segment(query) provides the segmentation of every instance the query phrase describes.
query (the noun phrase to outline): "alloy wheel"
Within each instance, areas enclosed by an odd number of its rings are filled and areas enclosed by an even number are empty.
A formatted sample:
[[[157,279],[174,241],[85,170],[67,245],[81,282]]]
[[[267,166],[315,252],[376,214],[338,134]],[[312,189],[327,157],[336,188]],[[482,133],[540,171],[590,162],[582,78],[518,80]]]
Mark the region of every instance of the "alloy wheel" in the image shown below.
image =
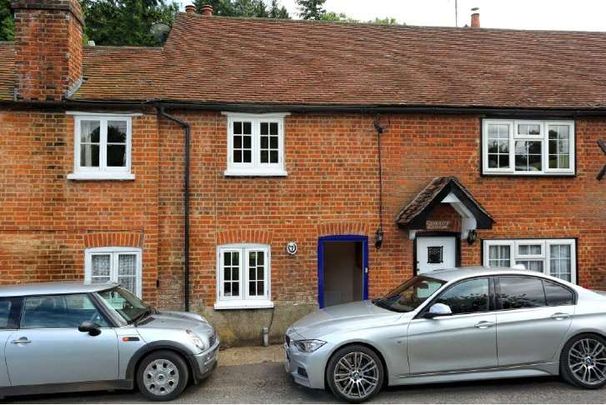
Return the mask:
[[[597,385],[606,382],[606,346],[596,339],[588,337],[575,342],[570,348],[568,355],[568,366],[573,376],[581,382],[588,385]]]
[[[143,373],[144,384],[146,389],[151,393],[157,396],[163,396],[168,395],[176,389],[179,383],[179,372],[177,366],[169,360],[165,359],[157,359],[148,364]]]
[[[358,400],[366,398],[374,392],[379,381],[379,368],[375,360],[366,353],[354,351],[347,354],[340,358],[334,370],[333,379],[336,387],[343,396],[354,400]]]

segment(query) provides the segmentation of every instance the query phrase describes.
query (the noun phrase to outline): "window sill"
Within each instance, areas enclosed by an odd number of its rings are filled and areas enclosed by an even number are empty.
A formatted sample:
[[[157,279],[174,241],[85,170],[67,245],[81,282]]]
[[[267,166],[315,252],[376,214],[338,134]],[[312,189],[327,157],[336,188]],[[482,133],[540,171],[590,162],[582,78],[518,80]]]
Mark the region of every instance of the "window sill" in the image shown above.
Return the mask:
[[[222,301],[214,303],[214,310],[225,310],[248,309],[269,309],[274,308],[274,302],[267,300],[235,300],[231,301]]]
[[[105,181],[109,180],[122,181],[128,181],[135,180],[135,175],[131,173],[71,173],[67,175],[67,180],[93,181]]]
[[[229,177],[287,177],[288,173],[284,170],[264,170],[252,169],[248,170],[244,169],[228,169],[224,171],[224,176]]]
[[[498,176],[521,177],[575,177],[577,173],[571,172],[509,172],[502,171],[504,172],[483,171],[482,176]]]

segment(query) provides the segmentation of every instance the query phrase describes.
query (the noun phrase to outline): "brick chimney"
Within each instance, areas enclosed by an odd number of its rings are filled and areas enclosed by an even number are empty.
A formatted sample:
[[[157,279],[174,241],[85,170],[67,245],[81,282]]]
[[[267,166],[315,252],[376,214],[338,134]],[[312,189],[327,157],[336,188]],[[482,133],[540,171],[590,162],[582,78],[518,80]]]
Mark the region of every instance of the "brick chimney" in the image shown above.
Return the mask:
[[[472,12],[471,17],[471,28],[480,28],[480,17],[479,8],[477,7],[471,9]]]
[[[196,12],[196,8],[195,6],[190,4],[185,6],[185,12],[188,14],[195,14]]]
[[[202,8],[202,15],[205,16],[209,17],[213,15],[213,10],[214,12],[212,5],[204,5]]]
[[[69,95],[78,88],[82,80],[83,26],[83,13],[78,0],[15,0],[11,5],[15,14],[15,64],[17,79],[16,99],[27,101],[58,101]]]

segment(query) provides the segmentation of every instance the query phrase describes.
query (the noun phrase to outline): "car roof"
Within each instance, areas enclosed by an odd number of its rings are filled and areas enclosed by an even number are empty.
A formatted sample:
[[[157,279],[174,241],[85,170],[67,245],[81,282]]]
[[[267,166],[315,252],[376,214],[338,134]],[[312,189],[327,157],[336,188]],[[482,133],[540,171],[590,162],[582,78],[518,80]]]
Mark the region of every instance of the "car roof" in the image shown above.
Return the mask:
[[[542,277],[548,279],[553,279],[553,278],[542,273],[533,271],[521,270],[511,268],[497,267],[469,266],[471,267],[461,267],[435,270],[423,273],[421,275],[449,282],[461,279],[477,276],[513,275],[521,275]],[[563,280],[557,280],[561,282]]]
[[[73,282],[56,282],[34,283],[19,284],[0,286],[0,297],[12,297],[38,295],[71,294],[78,293],[88,293],[106,290],[117,286],[120,284],[112,283],[86,284],[82,282],[75,281]]]

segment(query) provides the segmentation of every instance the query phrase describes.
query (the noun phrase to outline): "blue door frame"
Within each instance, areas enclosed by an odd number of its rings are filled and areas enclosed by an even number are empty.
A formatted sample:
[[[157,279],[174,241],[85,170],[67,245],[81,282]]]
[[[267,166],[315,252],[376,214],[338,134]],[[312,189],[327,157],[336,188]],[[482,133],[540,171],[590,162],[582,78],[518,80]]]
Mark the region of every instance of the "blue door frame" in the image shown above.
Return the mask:
[[[367,301],[368,297],[368,237],[356,235],[334,235],[332,236],[326,236],[318,238],[318,302],[320,308],[324,308],[324,242],[362,242],[363,267],[363,299]]]

